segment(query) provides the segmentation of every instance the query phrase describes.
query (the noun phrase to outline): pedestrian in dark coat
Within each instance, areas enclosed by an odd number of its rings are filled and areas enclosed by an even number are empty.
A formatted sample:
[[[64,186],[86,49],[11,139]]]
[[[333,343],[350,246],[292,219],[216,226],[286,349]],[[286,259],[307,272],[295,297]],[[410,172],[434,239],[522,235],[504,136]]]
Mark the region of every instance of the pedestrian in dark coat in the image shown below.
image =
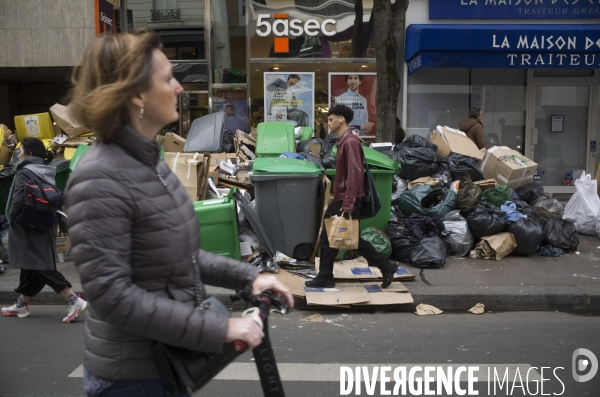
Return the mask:
[[[69,312],[62,322],[69,323],[77,319],[82,312],[87,309],[87,302],[79,297],[73,292],[71,283],[56,269],[55,240],[54,230],[45,233],[41,233],[28,229],[16,222],[22,209],[25,186],[30,177],[24,170],[31,172],[37,180],[53,185],[56,169],[49,164],[53,157],[52,152],[47,150],[41,140],[29,137],[24,139],[21,144],[20,161],[16,167],[17,171],[10,190],[6,212],[9,222],[9,264],[11,268],[21,269],[20,285],[14,290],[21,295],[13,306],[2,308],[2,315],[9,317],[16,317],[23,318],[29,316],[28,302],[30,297],[34,297],[47,285],[62,296],[69,304]]]
[[[478,149],[482,149],[486,147],[486,139],[484,131],[484,127],[482,123],[483,114],[480,108],[474,107],[470,109],[470,110],[468,119],[459,122],[459,129],[467,134],[467,138],[468,137],[477,145]]]

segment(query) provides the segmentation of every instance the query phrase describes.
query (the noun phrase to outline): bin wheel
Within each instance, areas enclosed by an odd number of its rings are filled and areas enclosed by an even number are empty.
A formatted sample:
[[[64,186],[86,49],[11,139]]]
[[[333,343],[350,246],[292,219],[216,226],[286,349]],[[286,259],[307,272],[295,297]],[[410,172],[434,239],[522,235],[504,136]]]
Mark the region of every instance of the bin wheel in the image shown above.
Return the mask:
[[[309,244],[301,244],[295,247],[293,254],[294,258],[298,260],[299,261],[307,261],[311,258],[313,249]]]

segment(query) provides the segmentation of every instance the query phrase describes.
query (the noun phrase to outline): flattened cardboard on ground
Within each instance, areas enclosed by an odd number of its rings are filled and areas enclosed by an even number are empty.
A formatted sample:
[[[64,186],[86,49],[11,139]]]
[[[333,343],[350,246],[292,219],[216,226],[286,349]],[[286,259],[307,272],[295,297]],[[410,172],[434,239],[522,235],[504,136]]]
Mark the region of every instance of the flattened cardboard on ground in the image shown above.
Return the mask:
[[[369,292],[384,292],[405,293],[410,291],[400,282],[396,281],[392,282],[388,288],[384,289],[381,288],[381,281],[361,281],[361,283],[365,288]]]
[[[278,273],[274,275],[281,283],[290,289],[292,295],[302,297],[306,296],[304,289],[304,282],[308,280],[306,278],[292,274],[285,270],[280,268]]]
[[[166,133],[161,143],[166,153],[167,152],[182,152],[185,143],[185,139],[177,134],[171,133]]]
[[[501,184],[505,184],[514,189],[531,183],[538,166],[538,164],[524,156],[519,152],[505,146],[494,146],[488,150],[484,159],[481,167],[484,178],[488,179],[493,178]]]
[[[356,303],[357,306],[376,305],[408,304],[414,302],[412,295],[408,292],[404,293],[392,292],[388,292],[385,290],[381,292],[368,292],[369,301],[367,302]]]
[[[358,280],[371,279],[382,279],[381,271],[375,267],[369,267],[364,257],[360,257],[352,260],[335,261],[333,271],[334,279],[354,279]],[[411,274],[406,268],[401,268],[399,267],[394,279],[402,280],[403,279],[413,279],[417,276]],[[319,265],[319,258],[315,258],[315,266],[318,273]]]
[[[361,283],[341,283],[337,282],[334,288],[315,288],[303,287],[306,295],[307,304],[326,305],[336,305],[353,304],[367,302],[370,300],[368,292]]]
[[[445,126],[437,126],[429,142],[436,144],[438,147],[437,153],[439,157],[443,158],[452,153],[458,153],[467,156],[476,158],[481,161],[484,158],[485,152],[479,150],[473,141],[458,131]]]

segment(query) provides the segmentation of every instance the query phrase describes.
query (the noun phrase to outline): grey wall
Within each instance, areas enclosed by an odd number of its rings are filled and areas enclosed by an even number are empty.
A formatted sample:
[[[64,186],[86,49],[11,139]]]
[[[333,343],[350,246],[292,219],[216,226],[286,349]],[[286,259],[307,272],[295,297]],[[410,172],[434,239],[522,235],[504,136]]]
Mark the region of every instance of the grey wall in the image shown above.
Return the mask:
[[[93,0],[0,0],[0,67],[73,66],[95,37]]]

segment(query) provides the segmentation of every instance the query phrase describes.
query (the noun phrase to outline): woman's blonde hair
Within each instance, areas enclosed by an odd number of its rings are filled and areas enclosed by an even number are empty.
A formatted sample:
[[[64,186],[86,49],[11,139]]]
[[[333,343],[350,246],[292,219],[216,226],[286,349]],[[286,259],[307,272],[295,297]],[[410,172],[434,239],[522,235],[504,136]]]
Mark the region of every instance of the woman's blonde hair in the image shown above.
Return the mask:
[[[70,112],[75,121],[95,132],[99,140],[103,142],[113,141],[125,125],[129,124],[128,102],[132,97],[149,89],[152,83],[152,75],[154,71],[152,60],[154,49],[162,49],[162,43],[157,33],[150,30],[140,30],[133,33],[121,34],[107,34],[94,41],[87,49],[85,53],[73,70],[72,77],[73,88],[70,94]]]

